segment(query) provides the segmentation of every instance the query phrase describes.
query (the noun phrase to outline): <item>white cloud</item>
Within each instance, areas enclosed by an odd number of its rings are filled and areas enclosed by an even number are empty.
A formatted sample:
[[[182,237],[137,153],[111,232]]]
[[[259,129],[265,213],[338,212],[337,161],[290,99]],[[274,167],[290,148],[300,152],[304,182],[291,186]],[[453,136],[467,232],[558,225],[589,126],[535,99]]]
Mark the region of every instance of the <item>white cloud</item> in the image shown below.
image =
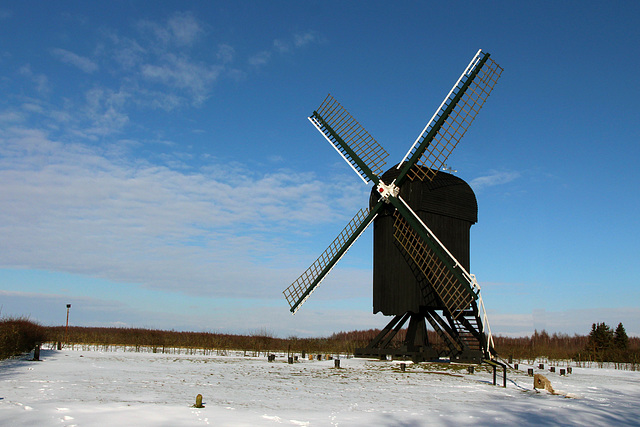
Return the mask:
[[[213,84],[218,78],[222,70],[221,66],[193,62],[190,58],[180,55],[169,53],[164,55],[159,64],[146,64],[142,66],[141,70],[144,77],[151,81],[160,82],[170,87],[187,90],[191,95],[195,105],[201,104],[207,98]]]
[[[319,42],[320,38],[316,32],[312,31],[308,31],[304,33],[295,34],[288,39],[276,39],[273,41],[271,49],[261,51],[249,57],[248,63],[253,66],[262,66],[268,63],[271,59],[274,53],[285,54],[290,53],[296,49],[303,48],[310,44]]]
[[[194,44],[204,32],[203,28],[193,14],[188,12],[183,13],[177,12],[167,19],[163,25],[156,22],[145,20],[138,23],[138,27],[143,34],[150,34],[155,41],[164,45],[171,44],[179,46],[190,46]]]
[[[0,112],[0,123],[7,124],[14,123],[23,122],[25,119],[24,115],[17,111],[8,110],[6,111]]]
[[[136,24],[137,32],[132,35],[125,35],[120,31],[109,29],[100,30],[102,39],[94,51],[95,55],[115,79],[116,84],[102,90],[129,94],[129,101],[137,106],[170,111],[187,105],[200,106],[209,99],[214,87],[222,77],[239,81],[246,78],[249,67],[263,66],[271,61],[275,53],[284,54],[318,41],[317,33],[309,32],[292,35],[287,39],[276,39],[271,47],[248,57],[245,63],[238,63],[236,50],[232,45],[208,40],[205,46],[199,47],[199,43],[207,37],[206,26],[191,13],[174,13],[163,21],[142,20]],[[53,56],[90,74],[100,70],[97,62],[64,49],[57,48],[50,51]],[[42,78],[38,84],[41,92],[47,88],[46,76],[36,76],[28,69],[31,79]],[[119,110],[123,115],[125,110]]]
[[[233,62],[235,55],[235,49],[231,46],[227,44],[221,44],[218,48],[217,58],[224,64],[228,63]]]
[[[128,38],[121,37],[114,33],[109,31],[106,35],[113,45],[113,49],[106,53],[115,59],[119,65],[123,67],[123,69],[129,71],[140,65],[143,61],[145,56],[148,55],[148,50],[143,47],[138,41]]]
[[[30,64],[26,64],[19,69],[19,73],[24,76],[30,78],[36,85],[36,89],[38,93],[43,94],[47,94],[50,90],[49,86],[49,82],[47,76],[43,74],[34,73],[31,68]]]
[[[264,50],[253,55],[248,59],[248,63],[253,66],[259,66],[264,65],[268,63],[271,57],[272,53],[269,51]]]
[[[87,73],[92,73],[98,71],[98,65],[94,62],[88,58],[80,56],[72,52],[59,48],[51,49],[51,53],[56,57],[63,62],[74,66]]]
[[[283,40],[277,39],[273,41],[274,50],[280,53],[290,52],[291,48],[291,47],[289,43]]]
[[[205,60],[208,56],[199,51],[197,59],[191,49],[205,34],[203,27],[191,13],[176,13],[162,23],[148,20],[138,22],[137,27],[141,35],[137,37],[128,37],[112,30],[102,31],[106,42],[100,50],[102,55],[115,60],[121,92],[124,87],[132,96],[130,100],[139,106],[163,109],[167,111],[190,104],[198,106],[208,99],[213,87],[225,69],[226,64],[232,62],[234,57],[234,48],[224,44],[219,45],[216,61]]]
[[[95,88],[86,92],[86,115],[92,126],[84,129],[84,133],[88,136],[104,136],[122,130],[129,121],[127,114],[123,112],[127,101],[130,96],[127,92],[116,92],[99,88]]]
[[[301,34],[294,34],[294,44],[298,49],[312,43],[316,43],[320,40],[318,34],[313,31],[308,31]]]
[[[125,161],[120,150],[110,151],[81,144],[60,143],[39,130],[10,128],[0,130],[0,197],[4,207],[0,212],[0,266],[6,268],[26,268],[59,271],[105,278],[117,282],[139,283],[150,287],[211,295],[276,295],[301,272],[283,267],[295,263],[291,256],[300,256],[300,266],[313,261],[304,251],[293,251],[291,238],[312,223],[327,224],[344,222],[358,209],[357,202],[365,196],[360,186],[345,187],[346,196],[334,201],[320,189],[329,187],[310,175],[285,172],[257,175],[238,165],[210,165],[212,172],[206,170],[185,172],[137,160]]]
[[[42,113],[45,111],[44,110],[42,106],[32,102],[26,102],[21,105],[22,109],[29,112],[36,113]]]
[[[180,45],[190,45],[194,43],[204,31],[203,30],[198,22],[190,12],[182,13],[177,12],[168,21],[168,27],[176,43]]]
[[[470,182],[470,186],[477,191],[487,187],[506,184],[520,177],[520,173],[516,172],[507,172],[491,171],[489,175],[478,177],[474,179]]]

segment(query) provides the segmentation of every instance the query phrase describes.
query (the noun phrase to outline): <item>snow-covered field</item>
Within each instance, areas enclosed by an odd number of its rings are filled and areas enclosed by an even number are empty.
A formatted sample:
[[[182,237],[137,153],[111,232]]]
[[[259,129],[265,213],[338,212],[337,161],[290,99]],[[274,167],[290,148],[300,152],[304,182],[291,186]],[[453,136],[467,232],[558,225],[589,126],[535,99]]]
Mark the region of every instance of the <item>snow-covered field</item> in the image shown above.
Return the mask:
[[[570,398],[533,390],[533,379],[526,374],[527,365],[509,373],[507,388],[492,386],[492,373],[480,368],[471,376],[462,366],[407,363],[406,372],[401,372],[399,362],[352,359],[340,359],[341,368],[335,369],[333,360],[303,360],[290,366],[282,356],[270,364],[265,357],[168,354],[64,349],[60,351],[42,349],[40,362],[30,361],[26,358],[0,361],[0,426],[178,426],[205,425],[248,426],[263,425],[356,426],[389,425],[400,426],[456,425],[640,425],[640,372],[577,368],[568,376],[534,370],[547,376],[555,389],[574,397]],[[200,409],[192,407],[197,394],[202,394],[205,407]]]

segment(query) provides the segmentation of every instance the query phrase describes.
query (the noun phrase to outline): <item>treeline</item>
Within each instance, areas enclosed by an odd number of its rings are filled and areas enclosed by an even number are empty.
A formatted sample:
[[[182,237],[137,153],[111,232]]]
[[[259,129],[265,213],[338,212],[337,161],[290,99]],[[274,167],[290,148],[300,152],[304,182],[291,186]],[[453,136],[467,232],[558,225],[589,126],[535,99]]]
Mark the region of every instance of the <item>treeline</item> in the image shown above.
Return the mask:
[[[161,351],[167,348],[187,348],[229,350],[245,350],[256,354],[273,352],[292,353],[304,353],[353,354],[356,348],[365,347],[381,330],[375,329],[335,333],[328,337],[314,338],[301,338],[293,336],[286,338],[279,338],[267,330],[259,330],[246,335],[224,334],[208,332],[187,332],[167,330],[155,330],[139,328],[103,327],[69,327],[65,337],[65,326],[45,327],[49,341],[56,342],[84,344],[103,346],[123,345],[135,347],[151,347],[152,351]],[[428,331],[430,342],[437,348],[444,346],[437,334],[433,331]],[[392,345],[401,343],[404,339],[406,330],[400,330],[392,342]]]
[[[36,342],[41,342],[47,340],[47,334],[44,328],[38,324],[25,318],[2,318],[0,321],[0,360],[27,352],[31,351],[34,347]]]
[[[161,352],[168,348],[181,348],[231,350],[238,350],[250,352],[254,354],[267,354],[272,352],[293,353],[352,353],[356,346],[352,341],[332,337],[324,338],[299,338],[295,337],[283,338],[276,337],[270,331],[260,330],[245,335],[225,334],[209,332],[186,332],[167,330],[155,330],[139,328],[69,327],[65,337],[65,327],[45,327],[49,341],[67,343],[88,344],[102,346],[124,345],[135,347],[149,347],[155,352]]]
[[[0,319],[0,359],[30,351],[38,341],[84,344],[107,347],[114,346],[150,347],[153,352],[161,352],[168,348],[178,348],[214,350],[242,350],[258,355],[274,352],[295,353],[353,354],[356,348],[365,347],[380,331],[376,329],[340,332],[321,338],[301,338],[295,337],[279,338],[264,329],[244,335],[225,334],[209,332],[185,332],[137,328],[105,327],[70,327],[66,330],[64,326],[46,327],[22,318]],[[601,362],[640,363],[640,338],[627,336],[621,323],[614,331],[604,323],[594,324],[589,335],[571,335],[535,331],[533,335],[518,338],[494,336],[494,341],[497,352],[503,359],[528,360],[533,361],[542,357],[554,360],[568,360]],[[434,331],[428,331],[429,342],[437,349],[444,349],[444,344]],[[396,345],[402,343],[406,331],[400,330],[394,340]]]
[[[509,357],[516,359],[533,361],[541,356],[554,360],[568,360],[598,362],[640,363],[640,338],[627,336],[624,326],[620,323],[614,332],[606,323],[593,324],[591,332],[587,335],[550,334],[545,331],[535,331],[533,335],[520,338],[503,337],[499,336],[494,337],[495,346],[499,354],[504,358]]]

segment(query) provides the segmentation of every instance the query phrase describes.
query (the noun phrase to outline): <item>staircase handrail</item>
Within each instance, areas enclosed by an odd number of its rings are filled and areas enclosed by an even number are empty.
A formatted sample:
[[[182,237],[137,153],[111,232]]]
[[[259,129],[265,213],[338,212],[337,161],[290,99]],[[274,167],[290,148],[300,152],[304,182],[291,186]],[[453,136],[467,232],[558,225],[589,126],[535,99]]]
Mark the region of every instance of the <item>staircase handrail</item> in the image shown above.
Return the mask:
[[[481,289],[474,274],[470,274],[472,285],[477,292],[479,304],[480,309],[482,313],[482,322],[483,334],[485,334],[486,340],[486,348],[490,358],[493,359],[494,357],[491,350],[495,348],[492,334],[485,307],[483,301],[482,296],[480,291]]]

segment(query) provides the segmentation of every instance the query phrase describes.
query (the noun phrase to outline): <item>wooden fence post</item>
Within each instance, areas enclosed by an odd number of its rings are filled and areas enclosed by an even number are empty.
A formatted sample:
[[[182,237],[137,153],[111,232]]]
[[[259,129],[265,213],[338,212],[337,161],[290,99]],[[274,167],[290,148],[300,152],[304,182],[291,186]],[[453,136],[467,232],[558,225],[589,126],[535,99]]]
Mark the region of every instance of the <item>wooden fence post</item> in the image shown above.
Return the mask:
[[[34,349],[33,361],[39,361],[40,359],[40,351],[41,343],[36,341]]]

